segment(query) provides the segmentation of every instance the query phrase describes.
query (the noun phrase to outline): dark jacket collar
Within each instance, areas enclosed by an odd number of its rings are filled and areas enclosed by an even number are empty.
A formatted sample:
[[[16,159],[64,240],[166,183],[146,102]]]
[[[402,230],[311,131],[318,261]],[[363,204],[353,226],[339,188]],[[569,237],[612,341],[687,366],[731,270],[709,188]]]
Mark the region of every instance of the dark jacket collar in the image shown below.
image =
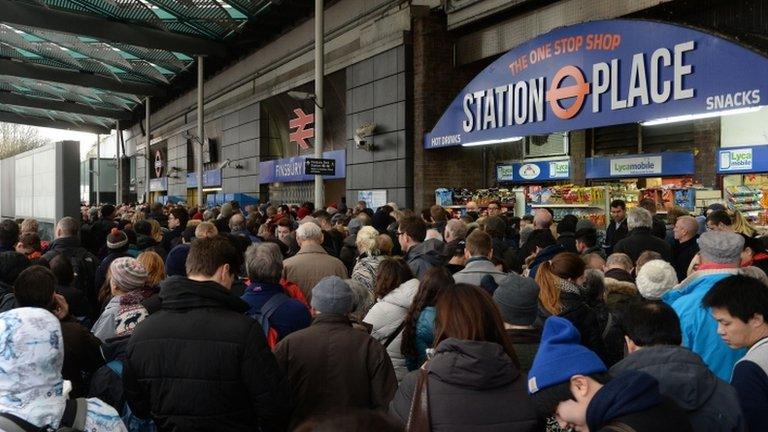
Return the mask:
[[[320,325],[327,325],[346,326],[351,327],[352,325],[350,320],[348,316],[344,315],[332,314],[318,314],[313,318],[311,326]]]
[[[212,281],[198,282],[182,276],[172,276],[161,283],[160,296],[162,303],[162,309],[173,309],[171,310],[202,308],[221,308],[243,313],[249,309],[249,305],[219,284]]]
[[[68,237],[61,237],[54,240],[51,244],[49,250],[55,250],[71,248],[80,247],[81,243],[80,239],[76,236],[72,236]]]
[[[601,388],[589,403],[586,414],[587,425],[591,431],[597,431],[611,421],[620,417],[647,410],[662,403],[662,399],[660,395],[658,381],[644,372],[632,371],[627,371],[615,377]]]
[[[653,234],[652,228],[646,227],[635,227],[629,231],[629,235],[648,235],[652,236]]]
[[[511,359],[504,351],[502,346],[496,343],[448,338],[441,342],[437,347],[435,356],[429,363],[429,373],[446,383],[479,390],[497,388],[513,382],[520,374],[513,364]]]

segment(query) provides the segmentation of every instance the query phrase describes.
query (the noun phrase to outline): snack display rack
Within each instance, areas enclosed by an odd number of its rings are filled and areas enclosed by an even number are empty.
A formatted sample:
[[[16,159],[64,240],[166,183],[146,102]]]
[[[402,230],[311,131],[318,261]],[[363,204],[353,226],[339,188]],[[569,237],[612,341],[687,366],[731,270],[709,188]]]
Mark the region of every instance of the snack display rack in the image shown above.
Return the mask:
[[[552,210],[556,222],[569,213],[583,219],[589,219],[599,228],[606,228],[606,202],[607,190],[605,186],[586,187],[570,185],[546,186],[526,186],[525,191],[526,205],[527,209],[546,208]]]
[[[507,211],[514,211],[517,202],[516,191],[512,189],[502,188],[477,189],[455,188],[440,188],[435,191],[436,199],[436,203],[451,211],[453,217],[461,217],[465,212],[466,204],[471,201],[475,202],[480,209],[485,209],[492,202],[496,201],[500,203],[502,207],[507,208]]]

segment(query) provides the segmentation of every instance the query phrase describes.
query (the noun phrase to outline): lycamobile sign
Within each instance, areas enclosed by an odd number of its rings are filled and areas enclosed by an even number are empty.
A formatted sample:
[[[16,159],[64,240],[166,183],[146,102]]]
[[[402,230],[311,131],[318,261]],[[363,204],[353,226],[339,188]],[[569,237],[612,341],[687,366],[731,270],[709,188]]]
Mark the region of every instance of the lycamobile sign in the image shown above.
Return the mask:
[[[611,160],[611,175],[623,176],[628,175],[636,175],[661,174],[662,170],[662,160],[661,156],[654,156],[652,157],[642,157]]]
[[[586,23],[558,29],[513,49],[495,61],[472,80],[454,100],[430,133],[425,136],[424,148],[509,141],[513,137],[565,131],[733,109],[759,106],[768,88],[768,80],[753,71],[768,70],[767,59],[737,44],[690,28],[655,22],[631,20],[612,20]]]

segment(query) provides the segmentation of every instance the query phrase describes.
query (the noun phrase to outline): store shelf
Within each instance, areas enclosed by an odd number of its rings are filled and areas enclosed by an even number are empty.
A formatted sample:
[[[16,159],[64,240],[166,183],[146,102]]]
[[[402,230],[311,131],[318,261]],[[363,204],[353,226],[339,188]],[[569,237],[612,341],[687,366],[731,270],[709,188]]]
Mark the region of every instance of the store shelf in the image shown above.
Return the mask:
[[[450,205],[448,206],[443,206],[444,208],[451,209],[462,209],[468,207],[465,205]],[[515,204],[505,203],[504,203],[500,205],[502,206],[500,207],[510,208],[514,208]],[[476,207],[481,208],[486,208],[489,206],[487,205],[479,205]]]
[[[602,206],[595,204],[531,204],[531,208],[602,208]]]

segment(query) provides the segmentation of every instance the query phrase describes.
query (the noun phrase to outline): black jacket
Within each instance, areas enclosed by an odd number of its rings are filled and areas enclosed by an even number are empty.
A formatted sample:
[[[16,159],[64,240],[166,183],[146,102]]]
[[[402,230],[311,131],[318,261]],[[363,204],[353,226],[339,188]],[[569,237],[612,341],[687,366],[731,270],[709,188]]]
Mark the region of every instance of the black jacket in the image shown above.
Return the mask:
[[[638,227],[631,230],[628,236],[616,244],[613,249],[613,253],[625,253],[635,262],[642,253],[646,251],[654,251],[660,253],[663,260],[670,262],[672,257],[671,254],[671,249],[668,243],[664,240],[654,235],[651,228],[643,227]]]
[[[122,414],[125,403],[124,390],[122,378],[108,366],[104,365],[93,373],[91,379],[88,393],[88,397],[93,397],[97,398],[113,407],[118,413]],[[101,350],[105,364],[115,360],[123,362],[125,361],[127,346],[130,336],[122,336],[124,337],[114,338],[109,340],[102,345]]]
[[[439,343],[434,358],[428,362],[428,394],[431,428],[433,432],[453,431],[516,432],[541,430],[533,403],[527,393],[527,375],[518,370],[500,345],[490,342],[472,341],[449,338]],[[407,422],[414,393],[420,372],[416,370],[404,378],[390,406],[390,414],[404,426]]]
[[[652,228],[652,233],[657,237],[662,239],[666,239],[666,225],[662,219],[658,215],[654,215],[652,221],[653,221]]]
[[[175,275],[162,283],[161,290],[162,309],[149,317],[137,327],[128,345],[124,373],[125,395],[131,409],[138,417],[147,418],[151,415],[160,431],[256,431],[272,431],[284,429],[289,409],[286,384],[273,355],[266,343],[262,328],[256,321],[244,315],[249,305],[213,281],[199,282]]]
[[[568,319],[579,331],[581,338],[581,344],[585,346],[597,354],[605,363],[610,365],[614,363],[608,353],[602,336],[605,329],[605,323],[600,318],[599,311],[587,303],[585,298],[577,294],[569,292],[560,292],[560,299],[562,306],[562,311],[558,316]],[[537,326],[543,326],[544,322],[551,314],[539,304],[539,313]]]
[[[87,390],[83,376],[95,371],[105,363],[100,351],[101,341],[80,324],[72,317],[68,317],[60,321],[64,346],[64,359],[62,369],[63,378],[72,382],[73,388],[71,394],[74,398],[86,396]]]
[[[616,228],[616,224],[614,220],[610,220],[606,232],[605,243],[607,246],[606,254],[611,254],[613,251],[613,249],[619,241],[623,240],[628,234],[628,227],[626,217],[620,224],[618,229]]]
[[[675,270],[677,275],[678,281],[682,281],[687,277],[687,273],[690,263],[699,251],[698,241],[698,236],[695,237],[685,242],[680,243],[676,239],[672,248],[673,254],[671,263]]]
[[[660,393],[670,398],[686,412],[694,430],[704,432],[728,432],[745,430],[745,425],[735,389],[715,376],[707,367],[698,355],[681,346],[666,345],[646,347],[635,352],[612,367],[610,371],[613,376],[627,370],[636,370],[647,373],[658,380]]]
[[[166,251],[170,251],[174,247],[181,243],[181,238],[184,231],[184,227],[179,226],[175,228],[164,233],[162,241],[162,246]]]

